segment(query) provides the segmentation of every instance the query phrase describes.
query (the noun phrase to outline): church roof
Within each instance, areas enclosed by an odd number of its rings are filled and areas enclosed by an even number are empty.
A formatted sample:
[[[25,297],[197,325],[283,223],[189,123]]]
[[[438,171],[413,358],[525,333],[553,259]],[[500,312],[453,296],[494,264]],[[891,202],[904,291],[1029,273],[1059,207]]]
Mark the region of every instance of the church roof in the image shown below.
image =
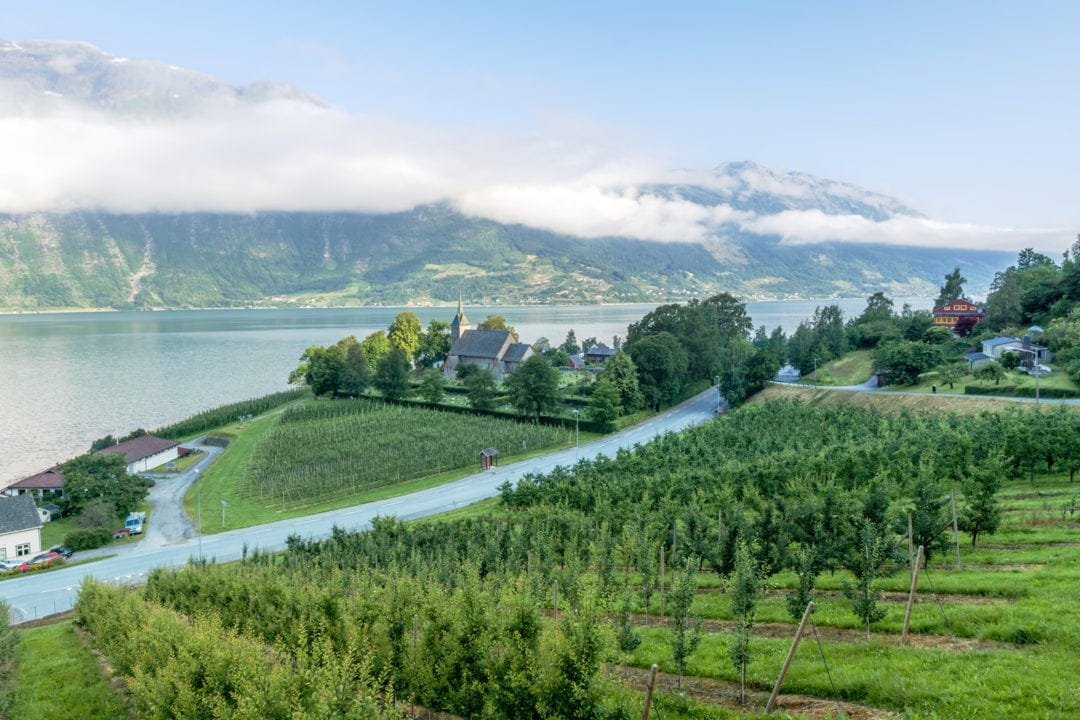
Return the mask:
[[[514,343],[509,346],[502,359],[506,362],[521,362],[526,359],[531,349],[530,345],[526,343]]]
[[[468,330],[463,333],[453,345],[450,351],[450,355],[480,358],[500,359],[504,348],[511,336],[509,331],[501,330]]]

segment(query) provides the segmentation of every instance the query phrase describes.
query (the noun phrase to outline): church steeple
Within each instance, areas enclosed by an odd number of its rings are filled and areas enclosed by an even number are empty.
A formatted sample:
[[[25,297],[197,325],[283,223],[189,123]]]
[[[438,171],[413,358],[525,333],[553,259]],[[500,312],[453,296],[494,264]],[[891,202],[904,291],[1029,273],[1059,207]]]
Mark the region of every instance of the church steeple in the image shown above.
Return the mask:
[[[461,293],[459,289],[459,298],[457,312],[451,324],[451,335],[452,343],[456,342],[465,331],[472,328],[463,310]]]

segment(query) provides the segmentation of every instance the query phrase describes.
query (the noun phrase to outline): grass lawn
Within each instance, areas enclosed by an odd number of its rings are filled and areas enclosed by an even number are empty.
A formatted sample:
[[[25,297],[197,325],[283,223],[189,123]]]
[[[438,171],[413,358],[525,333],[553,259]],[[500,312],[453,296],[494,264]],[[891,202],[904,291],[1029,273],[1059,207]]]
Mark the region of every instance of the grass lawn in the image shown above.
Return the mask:
[[[816,374],[812,373],[803,378],[803,382],[828,386],[843,386],[863,384],[872,376],[874,366],[870,350],[858,350],[850,352],[842,358],[828,363],[823,367],[819,368]]]
[[[127,711],[118,693],[110,688],[106,679],[91,653],[75,633],[72,623],[68,621],[19,631],[16,654],[16,684],[14,704],[8,716],[12,720],[64,720],[69,718],[75,720],[113,719],[127,717]]]

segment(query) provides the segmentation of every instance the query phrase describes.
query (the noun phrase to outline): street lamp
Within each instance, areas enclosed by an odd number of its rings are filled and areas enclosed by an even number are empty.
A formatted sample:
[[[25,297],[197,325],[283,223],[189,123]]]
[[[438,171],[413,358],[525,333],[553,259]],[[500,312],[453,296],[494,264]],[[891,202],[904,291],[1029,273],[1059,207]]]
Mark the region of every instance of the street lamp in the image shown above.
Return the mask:
[[[197,511],[198,533],[198,556],[201,562],[202,558],[202,530],[201,507],[201,484],[198,468],[195,471],[195,480],[197,492]]]
[[[579,409],[573,409],[573,413],[575,420],[575,465],[578,460],[579,436]]]

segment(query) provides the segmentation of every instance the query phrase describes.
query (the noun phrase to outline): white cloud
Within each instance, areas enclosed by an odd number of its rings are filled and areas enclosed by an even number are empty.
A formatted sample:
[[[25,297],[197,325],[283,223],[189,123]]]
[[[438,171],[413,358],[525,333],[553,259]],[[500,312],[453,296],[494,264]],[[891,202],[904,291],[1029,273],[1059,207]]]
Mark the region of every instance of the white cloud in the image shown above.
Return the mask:
[[[92,208],[117,212],[307,210],[402,211],[420,204],[447,201],[468,214],[585,237],[615,236],[664,241],[698,241],[736,228],[780,236],[787,244],[835,241],[985,248],[1066,247],[1073,236],[1064,230],[1021,230],[946,223],[901,215],[879,223],[857,216],[798,210],[759,216],[721,204],[712,207],[642,189],[651,182],[699,183],[718,191],[737,191],[738,181],[705,173],[660,171],[661,162],[626,152],[605,128],[585,128],[562,122],[528,135],[509,135],[475,127],[433,129],[406,125],[389,118],[353,115],[303,102],[277,101],[246,105],[230,103],[191,118],[124,120],[94,112],[65,110],[39,117],[9,115],[0,119],[0,212],[11,213]],[[797,179],[748,171],[739,178],[746,187],[797,198],[806,192]]]

